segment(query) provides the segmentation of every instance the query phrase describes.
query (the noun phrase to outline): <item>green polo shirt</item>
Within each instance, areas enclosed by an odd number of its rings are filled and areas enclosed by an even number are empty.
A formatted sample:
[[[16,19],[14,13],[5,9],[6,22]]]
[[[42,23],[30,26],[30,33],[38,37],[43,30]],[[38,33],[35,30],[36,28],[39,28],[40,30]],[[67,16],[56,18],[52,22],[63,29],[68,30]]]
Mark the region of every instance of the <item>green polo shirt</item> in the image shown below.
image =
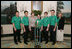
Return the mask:
[[[29,24],[29,18],[25,16],[22,18],[22,24],[24,24],[26,26],[30,25]]]
[[[36,25],[36,27],[41,27],[42,26],[42,22],[41,19],[37,19],[35,23]],[[37,23],[38,20],[38,25]]]
[[[48,26],[49,23],[50,25],[50,21],[49,17],[44,17],[42,20],[42,25],[46,27]]]
[[[55,25],[57,22],[57,16],[53,15],[55,16],[50,16],[50,25],[56,26]]]
[[[15,25],[16,30],[17,29],[21,29],[21,25],[20,27],[21,22],[21,18],[19,17],[14,16],[13,18],[12,16],[12,23],[16,24]]]

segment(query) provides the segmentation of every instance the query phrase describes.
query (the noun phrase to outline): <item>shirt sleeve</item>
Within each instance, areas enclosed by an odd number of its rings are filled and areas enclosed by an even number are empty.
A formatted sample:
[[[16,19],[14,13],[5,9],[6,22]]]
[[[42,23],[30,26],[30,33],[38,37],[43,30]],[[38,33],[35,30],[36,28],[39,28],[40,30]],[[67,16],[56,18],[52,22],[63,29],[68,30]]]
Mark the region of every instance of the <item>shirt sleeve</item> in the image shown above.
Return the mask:
[[[21,16],[20,18],[20,24],[21,22]]]
[[[12,21],[10,22],[14,23],[14,17],[12,17]]]
[[[50,18],[48,18],[48,24],[50,24]]]
[[[41,19],[41,25],[43,25],[43,19]]]
[[[50,16],[49,19],[49,25],[51,21],[51,20]]]
[[[56,24],[57,22],[57,16],[55,18],[56,20]]]
[[[35,24],[37,24],[37,20],[36,19]]]

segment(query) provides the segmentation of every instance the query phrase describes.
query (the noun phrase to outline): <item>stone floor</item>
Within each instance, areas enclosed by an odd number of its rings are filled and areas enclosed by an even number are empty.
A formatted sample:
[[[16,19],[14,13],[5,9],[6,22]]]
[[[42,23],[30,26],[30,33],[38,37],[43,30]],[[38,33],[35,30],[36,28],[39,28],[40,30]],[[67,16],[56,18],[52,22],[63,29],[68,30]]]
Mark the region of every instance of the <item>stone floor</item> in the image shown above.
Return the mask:
[[[19,45],[14,44],[13,39],[13,37],[2,37],[1,40],[1,48],[34,48],[35,42],[28,42],[28,45],[24,44],[23,42],[18,44]],[[52,45],[52,42],[50,42],[46,44],[45,45],[45,41],[44,41],[40,44],[41,48],[71,48],[71,37],[64,37],[64,42],[57,43],[54,45]],[[23,41],[22,38],[21,40]]]

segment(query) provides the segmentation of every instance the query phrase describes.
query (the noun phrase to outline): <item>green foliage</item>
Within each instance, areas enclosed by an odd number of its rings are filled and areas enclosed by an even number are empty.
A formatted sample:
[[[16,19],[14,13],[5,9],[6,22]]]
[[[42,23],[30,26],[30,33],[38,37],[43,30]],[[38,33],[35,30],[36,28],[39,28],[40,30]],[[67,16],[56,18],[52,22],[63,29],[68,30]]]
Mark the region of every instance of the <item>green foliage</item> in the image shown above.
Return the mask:
[[[41,15],[42,13],[42,11],[36,10],[31,11],[35,13],[35,16],[39,15],[37,14]]]
[[[62,11],[60,10],[65,8],[62,6],[65,4],[61,1],[57,1],[57,14]]]

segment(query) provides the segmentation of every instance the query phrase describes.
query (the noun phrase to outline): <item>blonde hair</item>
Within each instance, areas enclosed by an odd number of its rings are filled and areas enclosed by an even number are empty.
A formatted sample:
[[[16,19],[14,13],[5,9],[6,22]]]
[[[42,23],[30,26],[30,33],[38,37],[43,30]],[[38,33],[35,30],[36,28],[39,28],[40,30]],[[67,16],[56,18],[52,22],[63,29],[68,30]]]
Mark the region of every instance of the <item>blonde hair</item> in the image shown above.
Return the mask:
[[[59,12],[58,15],[61,14],[63,16],[61,12]]]

